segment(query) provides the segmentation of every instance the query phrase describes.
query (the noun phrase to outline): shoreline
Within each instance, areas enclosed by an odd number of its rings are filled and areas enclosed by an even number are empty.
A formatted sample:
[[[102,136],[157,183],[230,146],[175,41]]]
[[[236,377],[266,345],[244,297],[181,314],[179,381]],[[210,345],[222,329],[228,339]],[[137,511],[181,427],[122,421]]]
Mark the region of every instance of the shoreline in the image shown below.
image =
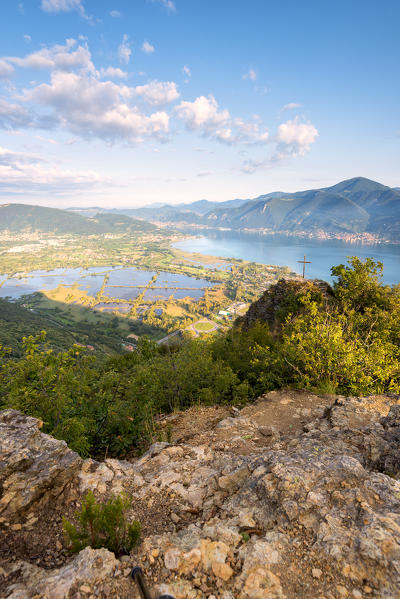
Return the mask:
[[[149,221],[161,228],[168,227],[174,227],[179,230],[188,228],[201,230],[240,233],[257,234],[261,236],[283,236],[296,239],[326,241],[340,241],[347,243],[365,245],[400,245],[400,240],[393,240],[376,236],[368,232],[356,233],[337,233],[320,230],[313,232],[299,231],[301,232],[295,232],[284,230],[276,230],[261,228],[243,228],[237,229],[229,227],[222,227],[183,223],[161,223],[157,221]],[[196,234],[192,237],[198,237]]]

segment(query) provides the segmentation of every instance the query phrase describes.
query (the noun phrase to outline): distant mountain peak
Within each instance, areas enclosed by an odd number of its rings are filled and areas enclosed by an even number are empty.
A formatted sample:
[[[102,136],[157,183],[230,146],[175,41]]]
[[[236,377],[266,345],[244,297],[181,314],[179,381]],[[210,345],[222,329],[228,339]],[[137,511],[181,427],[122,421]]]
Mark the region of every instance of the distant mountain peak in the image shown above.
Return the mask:
[[[325,188],[327,190],[339,193],[357,192],[370,193],[376,191],[382,191],[389,188],[387,186],[375,181],[361,176],[351,178],[340,182],[336,185]]]

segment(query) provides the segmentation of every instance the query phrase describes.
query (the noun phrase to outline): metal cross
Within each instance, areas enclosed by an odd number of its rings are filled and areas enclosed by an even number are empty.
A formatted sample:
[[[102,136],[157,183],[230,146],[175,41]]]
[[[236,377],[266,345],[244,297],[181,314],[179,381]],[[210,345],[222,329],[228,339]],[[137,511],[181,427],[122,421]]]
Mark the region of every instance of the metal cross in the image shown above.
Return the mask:
[[[311,261],[306,261],[306,257],[304,254],[304,258],[303,261],[296,261],[299,263],[303,264],[303,280],[305,277],[305,265],[307,264],[311,264]]]

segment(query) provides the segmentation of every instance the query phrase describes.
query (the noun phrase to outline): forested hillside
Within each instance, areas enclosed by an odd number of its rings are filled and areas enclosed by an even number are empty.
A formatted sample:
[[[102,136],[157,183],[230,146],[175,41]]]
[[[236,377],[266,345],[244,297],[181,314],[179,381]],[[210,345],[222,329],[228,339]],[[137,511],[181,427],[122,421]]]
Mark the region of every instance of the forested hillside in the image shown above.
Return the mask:
[[[5,204],[0,206],[0,231],[7,231],[19,233],[23,231],[64,234],[87,235],[97,235],[107,233],[133,232],[139,230],[148,231],[154,229],[153,225],[136,220],[124,215],[104,214],[98,214],[90,218],[68,211],[45,207],[21,204]]]
[[[101,355],[122,353],[123,349],[121,342],[123,334],[118,325],[118,318],[113,318],[109,315],[97,315],[98,323],[93,323],[83,320],[77,320],[72,324],[66,321],[62,311],[54,307],[50,316],[49,311],[42,313],[38,308],[34,310],[0,298],[0,345],[11,350],[11,356],[20,357],[23,353],[22,337],[39,335],[45,329],[46,337],[50,348],[57,352],[68,349],[75,343],[91,346],[93,351]],[[129,333],[125,332],[124,338]]]

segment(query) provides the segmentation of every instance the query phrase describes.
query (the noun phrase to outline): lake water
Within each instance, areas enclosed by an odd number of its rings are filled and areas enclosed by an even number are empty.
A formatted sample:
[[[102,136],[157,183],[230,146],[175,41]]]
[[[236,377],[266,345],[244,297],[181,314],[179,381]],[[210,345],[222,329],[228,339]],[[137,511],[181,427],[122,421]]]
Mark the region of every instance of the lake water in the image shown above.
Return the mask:
[[[194,239],[189,239],[175,243],[174,247],[187,251],[225,258],[234,258],[247,260],[265,264],[287,266],[294,271],[301,274],[303,266],[296,262],[304,257],[312,263],[306,266],[306,277],[330,280],[330,267],[346,262],[347,257],[356,255],[362,259],[369,257],[382,261],[384,265],[383,281],[387,284],[396,284],[400,282],[400,245],[386,244],[367,245],[358,243],[349,243],[333,240],[324,241],[320,240],[297,238],[279,235],[269,236],[249,233],[209,230],[201,230],[201,237]],[[198,234],[198,230],[187,230],[191,233]]]
[[[56,289],[60,285],[70,286],[77,284],[82,291],[87,291],[88,295],[95,296],[100,290],[104,281],[104,276],[108,274],[109,278],[103,294],[114,299],[133,300],[145,290],[139,287],[147,285],[155,274],[155,271],[146,271],[131,267],[91,267],[87,269],[76,268],[72,269],[55,269],[51,271],[38,270],[5,280],[0,276],[0,297],[10,297],[14,299],[39,291]],[[204,293],[204,289],[214,285],[204,279],[198,279],[184,275],[165,272],[160,272],[156,281],[152,283],[152,288],[146,291],[145,300],[151,300],[161,298],[165,299],[173,295],[177,300],[189,296],[196,300],[200,299]],[[185,289],[175,289],[176,286]]]

